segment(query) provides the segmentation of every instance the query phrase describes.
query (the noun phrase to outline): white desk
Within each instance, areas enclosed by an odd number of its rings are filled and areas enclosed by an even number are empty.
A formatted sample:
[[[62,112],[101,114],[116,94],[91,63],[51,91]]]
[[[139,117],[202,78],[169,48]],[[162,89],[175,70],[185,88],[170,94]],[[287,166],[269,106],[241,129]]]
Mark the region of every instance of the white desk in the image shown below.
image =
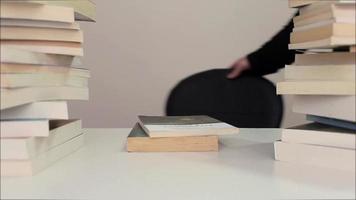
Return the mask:
[[[120,199],[189,200],[211,199],[224,200],[249,199],[253,198],[264,199],[297,199],[304,198],[315,199],[319,198],[338,199],[355,199],[355,178],[343,172],[321,168],[296,166],[286,163],[273,161],[273,141],[279,139],[281,133],[276,129],[242,129],[240,136],[229,136],[221,139],[222,144],[220,152],[216,153],[129,153],[125,152],[125,142],[129,129],[88,129],[87,133],[86,144],[82,149],[60,161],[34,177],[8,178],[1,178],[1,200],[10,198],[23,199],[29,198],[34,199]]]

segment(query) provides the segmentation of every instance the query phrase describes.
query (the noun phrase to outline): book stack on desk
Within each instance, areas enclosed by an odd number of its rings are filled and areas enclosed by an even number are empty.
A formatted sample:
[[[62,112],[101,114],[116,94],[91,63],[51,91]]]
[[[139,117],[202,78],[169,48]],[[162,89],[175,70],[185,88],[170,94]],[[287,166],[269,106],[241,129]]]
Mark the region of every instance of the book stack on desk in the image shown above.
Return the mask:
[[[275,155],[278,160],[309,164],[355,171],[355,164],[356,102],[355,97],[356,55],[354,51],[356,26],[355,27],[356,4],[354,0],[342,1],[320,1],[306,2],[299,7],[300,14],[294,18],[294,29],[291,35],[290,49],[304,51],[304,53],[296,55],[295,63],[285,68],[285,81],[277,84],[277,93],[294,95],[293,111],[299,113],[306,114],[308,119],[311,123],[283,130],[282,135],[282,140],[275,143]],[[291,5],[296,5],[297,0],[291,0]]]
[[[80,58],[83,54],[83,33],[77,21],[94,21],[95,5],[87,0],[77,1],[73,0],[53,1],[13,0],[1,0],[1,10],[0,14],[1,26],[1,44],[1,92],[1,176],[20,176],[31,175],[36,173],[80,148],[83,143],[83,136],[80,120],[69,119],[68,112],[67,100],[88,100],[88,87],[89,71],[81,66]]]
[[[130,152],[200,152],[219,151],[219,136],[224,135],[237,134],[240,129],[207,116],[171,116],[167,117],[159,116],[139,116],[139,122],[134,127],[130,133],[127,140],[127,151]]]

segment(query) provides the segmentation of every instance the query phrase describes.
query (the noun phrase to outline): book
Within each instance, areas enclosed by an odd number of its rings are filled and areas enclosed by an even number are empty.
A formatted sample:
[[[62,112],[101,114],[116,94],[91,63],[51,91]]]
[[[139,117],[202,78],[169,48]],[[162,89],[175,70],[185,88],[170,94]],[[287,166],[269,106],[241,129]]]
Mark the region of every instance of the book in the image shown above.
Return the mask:
[[[152,138],[148,136],[138,123],[137,123],[132,130],[129,135],[127,139],[127,151],[130,152],[201,152],[218,151],[219,149],[218,136],[204,136],[182,137],[174,137],[156,138]]]
[[[329,12],[330,10],[337,13],[338,14],[342,15],[346,13],[352,11],[350,12],[354,11],[354,7],[356,2],[355,0],[326,0],[328,1],[323,0],[319,0],[317,1],[312,3],[307,6],[301,7],[298,10],[301,15],[311,14],[311,15],[320,13],[325,12]],[[340,12],[343,11],[343,13]]]
[[[17,19],[36,20],[49,21],[62,22],[73,23],[75,18],[74,17],[74,12],[73,8],[68,8],[68,7],[48,5],[34,4],[22,3],[19,1],[12,1],[12,2],[1,0],[0,17],[2,19]]]
[[[316,65],[354,65],[356,64],[356,60],[355,59],[356,55],[355,53],[345,52],[331,52],[329,53],[312,53],[296,54],[295,57],[295,61],[293,65],[299,66]]]
[[[338,23],[343,24],[355,24],[355,16],[356,12],[355,7],[355,2],[347,4],[343,3],[329,3],[319,2],[313,4],[309,6],[304,7],[299,10],[299,15],[293,18],[293,22],[295,27],[299,27],[309,25],[316,27],[323,23],[330,22]]]
[[[355,149],[356,147],[356,133],[351,130],[322,124],[318,123],[309,123],[285,129],[282,129],[282,133],[281,140],[282,142],[291,143],[296,143],[316,145],[336,147],[340,148]]]
[[[318,1],[319,0],[291,0],[287,1],[289,2],[289,7],[294,8],[298,7],[305,6]]]
[[[72,87],[25,87],[27,88],[5,89],[0,89],[1,95],[1,110],[17,106],[35,102],[40,101],[63,100],[88,100],[89,96],[88,88]]]
[[[317,122],[319,123],[328,125],[342,128],[349,129],[355,131],[356,131],[356,121],[349,121],[336,119],[334,118],[326,117],[311,115],[307,115],[307,120]]]
[[[0,74],[0,88],[10,88],[33,87],[52,87],[61,86],[84,87],[88,87],[88,78],[84,77],[67,75],[68,74],[52,73],[53,74],[47,73],[34,73],[30,74],[23,73],[25,74]]]
[[[336,23],[341,24],[351,24],[351,23],[355,24],[355,22],[351,22],[351,20],[348,20],[348,23],[346,23],[346,20],[340,20],[330,19],[332,20],[327,20],[314,23],[310,24],[302,25],[298,26],[294,26],[293,31],[293,32],[297,32],[306,31],[315,28],[323,27],[324,26],[336,24]]]
[[[292,164],[311,165],[328,168],[336,169],[346,171],[355,172],[355,149],[339,148],[324,146],[304,144],[293,143],[289,143],[277,141],[274,143],[275,157],[276,160],[281,161],[288,162]]]
[[[239,131],[239,129],[233,126],[215,119],[208,116],[139,116],[139,122],[141,126],[148,135],[153,138],[158,137],[176,137],[193,136],[224,135],[237,134]]]
[[[49,131],[49,120],[9,120],[7,121],[0,121],[1,133],[1,138],[10,138],[29,137],[48,137]]]
[[[66,66],[50,66],[42,65],[20,64],[15,64],[1,63],[0,66],[0,70],[1,74],[47,74],[45,75],[61,74],[69,76],[76,76],[80,77],[89,78],[90,76],[90,71],[86,69],[82,68],[78,68]]]
[[[1,46],[6,49],[12,48],[20,50],[24,50],[39,53],[54,54],[58,55],[79,56],[83,56],[83,50],[82,45],[81,43],[71,42],[46,41],[20,40],[4,40],[0,41]]]
[[[63,101],[44,101],[42,102],[36,102],[24,105],[11,108],[3,110],[1,110],[1,115],[0,119],[3,120],[27,120],[32,119],[30,120],[41,119],[59,119],[64,120],[68,119],[68,107],[67,102]]]
[[[355,81],[283,81],[285,82],[281,82],[277,83],[277,94],[285,94],[306,95],[355,95],[356,89],[355,85]]]
[[[293,31],[291,34],[290,43],[293,44],[303,43],[307,42],[318,41],[333,38],[333,37],[338,38],[342,38],[349,39],[353,41],[350,45],[354,45],[355,43],[356,31],[355,24],[335,23],[331,24],[329,24],[322,26],[305,30],[299,31]]]
[[[303,8],[312,4],[321,2],[344,3],[351,3],[355,1],[353,0],[289,0],[289,7],[294,8]]]
[[[32,40],[37,41],[35,40],[46,41],[54,41],[73,42],[82,43],[83,41],[83,33],[81,30],[63,29],[46,28],[30,27],[8,27],[4,26],[6,27],[1,27],[0,31],[1,35],[0,36],[1,40]]]
[[[295,95],[293,102],[293,112],[299,113],[306,114],[321,116],[333,118],[350,121],[356,121],[356,100],[354,95],[345,96],[329,95]]]
[[[322,81],[356,81],[356,66],[354,65],[312,65],[304,66],[298,65],[300,66],[294,65],[287,65],[285,68],[284,74],[285,80],[290,80],[307,81],[311,80]]]
[[[82,133],[81,124],[81,120],[60,120],[56,121],[50,121],[50,128],[48,137],[38,137],[16,138],[2,138],[0,142],[1,142],[1,160],[23,160],[30,159],[36,156],[60,145],[71,139],[76,137]]]
[[[50,66],[48,65],[59,66],[77,66],[81,65],[81,59],[78,57],[67,55],[61,55],[46,53],[33,52],[28,50],[20,49],[13,47],[6,47],[3,45],[1,45],[1,53],[0,57],[1,61],[1,67],[6,66],[7,68],[9,67],[13,67],[15,63],[16,64],[24,64],[41,65],[45,65]]]
[[[42,28],[67,29],[80,30],[80,26],[79,23],[75,22],[71,23],[62,22],[48,21],[35,20],[21,19],[0,19],[1,28],[2,27],[31,27]]]
[[[92,1],[88,0],[54,0],[56,1],[50,0],[3,0],[1,1],[10,2],[15,2],[13,1],[19,2],[23,2],[28,4],[32,4],[37,5],[35,4],[44,5],[51,5],[56,6],[73,8],[75,13],[75,19],[81,21],[95,21],[96,15],[95,9],[95,5]]]
[[[289,44],[289,49],[296,49],[294,50],[301,49],[331,49],[348,46],[355,45],[356,43],[356,39],[353,37],[333,37],[335,36],[328,38],[319,40],[311,41],[304,42],[300,43]]]
[[[22,160],[1,160],[1,176],[32,176],[57,162],[67,156],[73,153],[78,150],[83,146],[84,142],[84,135],[82,134],[68,141],[34,157],[30,159]]]

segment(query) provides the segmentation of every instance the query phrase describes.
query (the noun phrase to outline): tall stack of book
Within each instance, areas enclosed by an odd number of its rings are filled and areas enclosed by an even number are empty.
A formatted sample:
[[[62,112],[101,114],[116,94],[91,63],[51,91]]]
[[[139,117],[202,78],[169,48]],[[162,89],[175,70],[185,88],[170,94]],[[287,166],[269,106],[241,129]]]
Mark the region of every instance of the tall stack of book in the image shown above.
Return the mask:
[[[356,55],[354,51],[355,42],[355,22],[356,8],[355,0],[313,1],[290,0],[290,5],[299,7],[299,15],[294,18],[294,29],[291,35],[290,49],[305,51],[302,55],[297,53],[295,63],[285,68],[285,81],[277,84],[277,94],[290,94],[295,96],[293,107],[294,112],[305,114],[312,123],[282,130],[282,140],[275,143],[275,156],[277,160],[336,168],[355,172],[355,139],[356,128],[355,97]]]
[[[83,40],[83,34],[77,21],[94,21],[95,5],[87,0],[76,1],[72,0],[53,1],[17,0],[1,0],[1,10],[0,14],[1,22],[1,118],[1,176],[19,176],[32,175],[36,173],[75,151],[83,145],[83,134],[80,120],[71,120],[68,115],[67,100],[88,100],[88,79],[90,75],[89,70],[81,67],[80,58],[83,54],[82,44]]]
[[[167,117],[157,116],[139,116],[139,121],[132,130],[127,139],[127,151],[130,152],[198,152],[219,151],[219,136],[224,135],[235,134],[239,133],[239,129],[230,125],[207,116],[171,116]]]

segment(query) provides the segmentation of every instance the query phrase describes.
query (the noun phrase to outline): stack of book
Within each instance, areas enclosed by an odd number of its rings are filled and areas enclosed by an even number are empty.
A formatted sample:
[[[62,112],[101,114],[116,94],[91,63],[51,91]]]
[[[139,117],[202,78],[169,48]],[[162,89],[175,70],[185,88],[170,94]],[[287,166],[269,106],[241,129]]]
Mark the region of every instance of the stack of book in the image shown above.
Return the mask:
[[[1,65],[1,122],[1,176],[19,176],[32,175],[43,169],[80,148],[83,143],[83,134],[81,128],[81,120],[70,120],[68,114],[67,100],[88,100],[88,79],[90,75],[89,71],[81,66],[80,59],[83,54],[82,44],[84,39],[77,20],[94,21],[95,6],[92,2],[85,0],[77,1],[73,0],[53,1],[17,0],[1,0],[1,10],[0,14],[1,24]]]
[[[239,133],[239,129],[230,125],[207,116],[171,116],[167,117],[155,116],[139,116],[139,122],[134,127],[128,137],[127,142],[127,151],[130,152],[198,152],[219,151],[219,136],[224,135],[235,134]]]
[[[290,0],[290,5],[299,6],[299,15],[294,18],[294,29],[291,35],[290,49],[297,49],[305,52],[296,56],[295,64],[285,68],[285,81],[277,84],[277,94],[294,94],[293,112],[306,114],[308,119],[312,123],[282,130],[282,140],[275,143],[275,156],[277,160],[309,164],[355,171],[355,141],[356,126],[355,99],[356,53],[354,52],[356,28],[355,24],[356,6],[355,1],[306,1]]]

